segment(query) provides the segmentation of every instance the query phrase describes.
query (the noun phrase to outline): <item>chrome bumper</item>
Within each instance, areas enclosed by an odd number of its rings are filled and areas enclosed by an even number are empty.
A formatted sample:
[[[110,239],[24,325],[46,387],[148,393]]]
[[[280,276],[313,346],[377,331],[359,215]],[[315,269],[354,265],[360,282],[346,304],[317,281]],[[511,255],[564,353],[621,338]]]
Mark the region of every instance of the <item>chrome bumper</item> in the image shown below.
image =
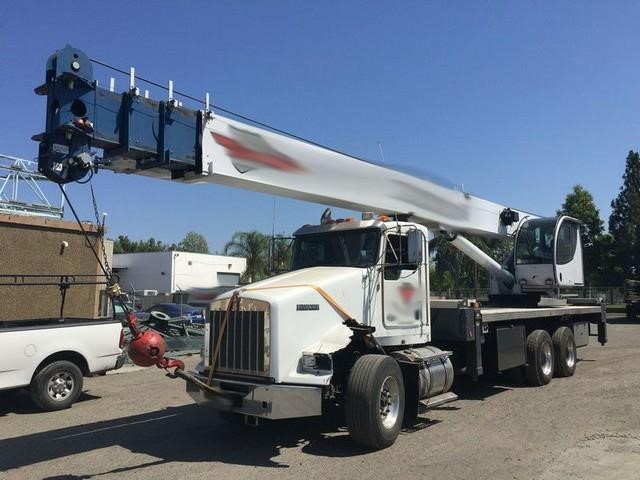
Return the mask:
[[[194,400],[197,404],[223,411],[230,411],[251,416],[270,419],[279,419],[318,416],[322,414],[322,389],[317,387],[271,384],[267,385],[244,382],[214,379],[211,386],[219,390],[223,393],[216,395],[202,389],[192,382],[186,381],[186,391]],[[207,378],[195,372],[189,373],[206,384]]]

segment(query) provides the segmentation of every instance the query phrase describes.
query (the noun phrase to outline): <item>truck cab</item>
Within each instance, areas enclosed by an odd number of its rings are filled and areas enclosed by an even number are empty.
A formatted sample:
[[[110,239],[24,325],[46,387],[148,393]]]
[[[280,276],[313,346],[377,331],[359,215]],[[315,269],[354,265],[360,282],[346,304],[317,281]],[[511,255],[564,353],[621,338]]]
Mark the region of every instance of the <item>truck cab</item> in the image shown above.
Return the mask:
[[[421,343],[429,341],[428,274],[428,232],[426,227],[407,222],[394,221],[385,215],[375,220],[354,221],[350,219],[330,221],[320,225],[302,227],[294,233],[292,270],[296,271],[316,267],[336,267],[357,269],[362,276],[360,306],[356,306],[353,312],[356,319],[362,323],[376,328],[376,337],[381,344],[386,346]]]
[[[342,389],[354,360],[353,349],[360,349],[369,340],[373,343],[364,350],[392,350],[426,343],[430,340],[428,257],[428,230],[423,226],[381,216],[360,221],[324,219],[320,225],[305,225],[294,233],[292,271],[224,294],[211,304],[211,313],[206,329],[203,359],[194,373],[223,393],[217,397],[188,383],[187,390],[198,403],[255,417],[282,418],[317,415],[322,413],[322,401]]]

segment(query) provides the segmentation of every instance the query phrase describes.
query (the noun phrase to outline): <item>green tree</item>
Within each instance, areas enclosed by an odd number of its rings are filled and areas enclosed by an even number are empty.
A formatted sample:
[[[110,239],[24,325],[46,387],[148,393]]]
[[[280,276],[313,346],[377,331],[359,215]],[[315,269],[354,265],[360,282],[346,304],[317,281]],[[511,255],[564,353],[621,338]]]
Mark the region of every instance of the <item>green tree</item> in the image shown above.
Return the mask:
[[[114,242],[113,249],[113,253],[128,253],[151,252],[167,251],[168,246],[161,241],[157,241],[152,237],[147,240],[130,240],[128,236],[124,235],[120,235]]]
[[[127,235],[120,235],[117,239],[113,240],[114,244],[113,249],[113,253],[130,253],[170,251],[172,250],[197,253],[209,253],[207,242],[204,236],[195,232],[188,232],[182,240],[177,244],[167,244],[152,237],[146,240],[131,240]]]
[[[453,290],[453,295],[458,296],[461,289],[466,289],[473,288],[474,271],[473,262],[467,257],[449,243],[443,235],[437,235],[430,243],[430,247],[434,253],[435,267],[435,274],[431,287],[435,290],[441,290],[445,291]]]
[[[269,239],[270,245],[270,254],[271,258],[270,267],[271,273],[277,273],[286,271],[290,268],[291,258],[291,239],[281,235]]]
[[[187,252],[209,254],[209,249],[206,238],[203,235],[193,231],[189,231],[185,236],[179,243],[175,249],[175,250]]]
[[[472,260],[450,244],[442,235],[438,235],[430,243],[433,261],[433,273],[430,278],[432,291],[451,291],[455,296],[459,296],[471,290],[488,288],[489,274]],[[499,262],[505,258],[512,249],[511,242],[507,241],[486,238],[473,235],[465,236],[487,254]]]
[[[247,232],[235,232],[230,241],[225,244],[224,249],[224,254],[229,255],[243,257],[247,259],[247,267],[240,281],[253,282],[265,278],[268,264],[269,236],[254,230]]]
[[[433,295],[438,295],[442,292],[448,292],[454,288],[453,278],[450,272],[442,269],[438,269],[435,262],[435,259],[433,259],[429,267],[430,283],[430,289]]]
[[[581,235],[584,248],[584,268],[586,283],[591,284],[604,283],[606,265],[607,247],[609,243],[604,232],[604,224],[600,217],[599,211],[596,207],[591,193],[580,185],[575,185],[572,190],[566,197],[561,209],[557,211],[557,215],[568,215],[577,219],[581,222]]]
[[[604,224],[600,217],[599,210],[596,208],[593,197],[584,187],[578,184],[574,186],[572,191],[566,197],[561,209],[557,211],[557,215],[568,215],[579,220],[583,226],[582,231],[582,241],[585,246],[593,246],[596,242],[598,237],[602,235],[604,230]]]
[[[611,203],[612,211],[609,220],[609,231],[613,239],[613,256],[614,260],[613,277],[620,284],[625,277],[640,278],[640,156],[638,152],[630,151],[627,157],[625,172],[623,176],[623,182],[618,195]]]

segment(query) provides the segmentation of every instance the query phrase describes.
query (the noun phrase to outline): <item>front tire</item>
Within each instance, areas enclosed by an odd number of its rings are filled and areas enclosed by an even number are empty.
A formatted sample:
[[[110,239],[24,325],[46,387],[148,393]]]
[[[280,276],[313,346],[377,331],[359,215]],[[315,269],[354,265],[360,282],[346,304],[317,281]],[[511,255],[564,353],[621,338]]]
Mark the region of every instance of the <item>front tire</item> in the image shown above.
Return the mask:
[[[553,344],[549,333],[544,330],[539,329],[532,332],[528,335],[526,343],[527,360],[527,364],[525,368],[525,374],[528,384],[532,386],[542,386],[547,384],[551,381],[554,370],[554,365]]]
[[[30,395],[33,402],[40,408],[46,411],[52,411],[68,408],[76,401],[82,390],[83,384],[83,377],[80,368],[75,364],[69,361],[63,360],[52,362],[44,367],[33,377],[30,387]]]
[[[574,375],[576,367],[576,362],[577,358],[576,353],[576,346],[573,333],[571,329],[565,326],[561,326],[554,333],[552,339],[554,349],[555,369],[555,377],[569,377]]]
[[[352,369],[348,381],[346,395],[345,416],[349,432],[354,442],[372,449],[383,449],[393,444],[399,434],[403,420],[405,396],[403,379],[399,364],[390,357],[383,355],[364,355],[357,360]]]

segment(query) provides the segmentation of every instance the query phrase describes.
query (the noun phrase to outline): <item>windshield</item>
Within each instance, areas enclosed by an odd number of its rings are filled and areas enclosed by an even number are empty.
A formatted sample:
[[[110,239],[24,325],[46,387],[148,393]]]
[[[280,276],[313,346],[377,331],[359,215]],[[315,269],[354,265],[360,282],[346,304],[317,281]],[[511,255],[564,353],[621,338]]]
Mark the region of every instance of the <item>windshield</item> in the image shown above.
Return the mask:
[[[556,219],[548,219],[536,219],[528,221],[521,227],[517,237],[516,256],[516,264],[549,264],[553,263],[553,250]]]
[[[293,270],[316,266],[331,266],[368,267],[376,264],[379,245],[380,233],[379,229],[361,229],[336,232],[312,234],[299,236],[294,240],[292,269]]]

